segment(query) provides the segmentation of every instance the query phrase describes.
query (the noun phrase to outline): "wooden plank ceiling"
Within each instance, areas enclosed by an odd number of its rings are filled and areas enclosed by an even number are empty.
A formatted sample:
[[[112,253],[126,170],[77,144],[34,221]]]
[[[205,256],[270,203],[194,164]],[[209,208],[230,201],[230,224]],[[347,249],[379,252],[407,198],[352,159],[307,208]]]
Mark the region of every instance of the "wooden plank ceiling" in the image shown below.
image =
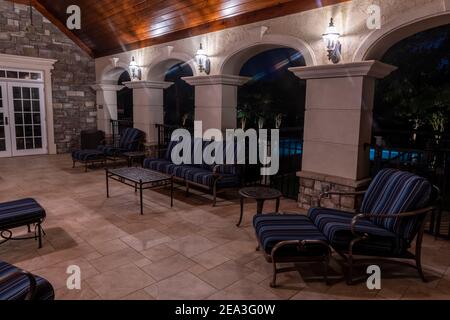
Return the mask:
[[[92,56],[99,57],[148,46],[167,42],[246,24],[347,1],[349,0],[16,0],[14,2],[27,3],[31,1],[32,5],[70,37],[87,52]],[[70,31],[65,26],[68,15],[65,10],[72,4],[78,5],[81,9],[81,30]]]

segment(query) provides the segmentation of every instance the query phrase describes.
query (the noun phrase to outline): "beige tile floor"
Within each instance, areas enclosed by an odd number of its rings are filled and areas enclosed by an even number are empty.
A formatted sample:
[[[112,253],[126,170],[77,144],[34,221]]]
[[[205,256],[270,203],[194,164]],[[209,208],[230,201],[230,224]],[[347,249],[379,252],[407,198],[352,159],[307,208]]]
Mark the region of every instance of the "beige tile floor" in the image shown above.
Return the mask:
[[[104,171],[100,169],[84,173],[83,168],[73,169],[68,155],[42,156],[8,159],[0,159],[0,202],[25,197],[34,197],[46,208],[47,216],[44,226],[47,234],[43,248],[38,250],[34,240],[5,243],[0,248],[0,258],[46,278],[55,286],[57,299],[367,299],[450,299],[450,242],[426,236],[423,256],[426,273],[430,281],[422,284],[413,269],[383,266],[382,290],[370,292],[364,283],[349,287],[342,281],[336,278],[331,286],[326,286],[319,278],[321,267],[316,265],[304,265],[299,268],[300,272],[285,274],[279,277],[281,286],[275,290],[269,287],[271,267],[255,249],[255,239],[250,222],[256,205],[248,202],[243,227],[239,228],[235,226],[239,210],[235,195],[230,194],[214,209],[203,195],[193,195],[187,198],[182,190],[176,191],[174,208],[170,209],[167,190],[145,191],[145,215],[139,216],[138,196],[129,187],[112,182],[111,199],[106,199]],[[81,269],[82,282],[80,290],[67,290],[67,267],[71,265],[78,265]],[[282,200],[282,210],[296,211],[296,203],[290,200]],[[332,274],[339,278],[339,263],[332,261]],[[270,210],[275,203],[266,203],[266,210]]]

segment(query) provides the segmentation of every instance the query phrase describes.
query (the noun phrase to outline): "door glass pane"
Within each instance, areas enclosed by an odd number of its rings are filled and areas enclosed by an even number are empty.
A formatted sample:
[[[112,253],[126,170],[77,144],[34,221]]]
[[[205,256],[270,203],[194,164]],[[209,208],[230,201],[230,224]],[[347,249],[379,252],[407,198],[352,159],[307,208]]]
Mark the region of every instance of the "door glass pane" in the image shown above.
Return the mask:
[[[40,137],[41,135],[41,126],[39,125],[35,125],[34,128],[34,136],[36,137]]]
[[[29,100],[23,100],[23,111],[26,112],[31,112],[31,101]]]
[[[32,118],[31,113],[24,113],[24,124],[32,124]]]
[[[35,138],[34,142],[36,150],[37,149],[42,148],[42,139],[40,138]]]
[[[21,113],[17,113],[16,111],[15,116],[15,124],[23,124],[23,114]]]
[[[25,99],[30,99],[31,97],[31,89],[29,88],[24,88],[26,87],[22,88],[22,98]]]
[[[14,111],[17,112],[21,112],[22,110],[22,101],[20,100],[14,100],[13,105],[14,103]]]
[[[24,137],[24,131],[23,126],[18,126],[17,124],[15,128],[16,130],[16,137]]]
[[[7,71],[7,78],[12,78],[17,79],[18,77],[18,72],[14,71]]]
[[[26,143],[26,149],[33,149],[34,147],[34,139],[32,138],[27,138],[25,139]]]
[[[39,94],[39,89],[37,88],[32,88],[32,99],[40,100],[38,99],[40,99]]]
[[[34,113],[33,116],[33,123],[36,124],[40,124],[40,114],[36,113]]]
[[[33,100],[32,103],[32,111],[35,112],[40,112],[40,101],[38,100]]]
[[[16,99],[20,99],[22,97],[21,92],[21,91],[20,87],[13,87],[13,98]]]
[[[6,143],[5,139],[0,139],[0,151],[6,151]]]
[[[16,146],[17,150],[24,150],[25,148],[25,142],[23,138],[16,138]]]

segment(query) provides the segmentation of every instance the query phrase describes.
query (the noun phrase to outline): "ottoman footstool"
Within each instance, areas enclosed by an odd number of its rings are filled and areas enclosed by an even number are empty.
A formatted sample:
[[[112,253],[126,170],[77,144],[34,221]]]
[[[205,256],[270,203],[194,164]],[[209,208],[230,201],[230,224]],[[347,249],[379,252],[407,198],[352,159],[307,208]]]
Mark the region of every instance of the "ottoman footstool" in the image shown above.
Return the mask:
[[[100,150],[93,149],[91,150],[77,150],[72,152],[73,168],[75,168],[76,162],[79,162],[85,165],[85,171],[87,172],[89,164],[93,165],[96,163],[100,163],[104,165],[106,162],[106,156],[104,152]]]
[[[33,239],[38,240],[39,248],[42,248],[42,235],[43,231],[41,225],[46,216],[46,211],[33,199],[28,198],[9,202],[0,203],[0,238],[4,239],[0,241],[1,244],[9,240],[20,240]],[[30,227],[34,223],[36,227],[34,236],[27,237],[13,238],[11,229],[23,226],[28,226],[28,231],[31,232]]]
[[[273,264],[273,279],[271,283],[271,287],[276,287],[277,274],[297,270],[295,266],[287,268],[277,268],[277,263],[301,263],[322,262],[324,269],[324,279],[328,285],[328,266],[331,255],[331,250],[326,238],[307,216],[288,214],[265,214],[265,215],[255,215],[253,222],[259,246],[262,250],[267,261]]]

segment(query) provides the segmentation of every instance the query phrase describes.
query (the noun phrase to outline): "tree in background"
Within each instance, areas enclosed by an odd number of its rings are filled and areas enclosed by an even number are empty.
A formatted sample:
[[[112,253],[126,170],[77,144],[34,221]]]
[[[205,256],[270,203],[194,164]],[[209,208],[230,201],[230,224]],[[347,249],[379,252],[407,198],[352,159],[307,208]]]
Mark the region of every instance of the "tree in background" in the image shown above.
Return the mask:
[[[444,133],[450,133],[447,125],[450,114],[450,24],[419,33],[401,41],[388,50],[382,60],[383,62],[397,66],[398,70],[386,78],[377,83],[374,114],[374,131],[392,130],[425,131],[435,131],[437,142]],[[411,139],[415,141],[417,135],[413,134]]]

